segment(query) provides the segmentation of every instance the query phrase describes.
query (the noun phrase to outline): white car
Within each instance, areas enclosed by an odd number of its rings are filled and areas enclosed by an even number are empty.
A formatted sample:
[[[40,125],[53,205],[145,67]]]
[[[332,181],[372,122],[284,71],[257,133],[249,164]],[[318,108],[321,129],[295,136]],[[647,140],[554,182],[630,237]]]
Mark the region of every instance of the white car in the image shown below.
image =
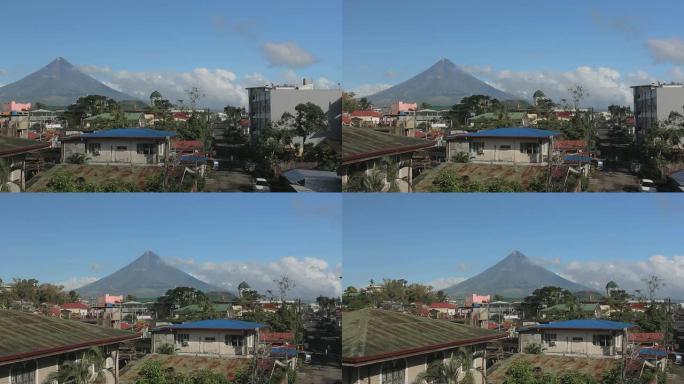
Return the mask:
[[[270,192],[270,187],[266,179],[264,178],[255,178],[254,184],[253,185],[254,191],[259,192]]]
[[[639,183],[640,188],[640,192],[657,192],[657,187],[653,180],[649,179],[641,179]]]

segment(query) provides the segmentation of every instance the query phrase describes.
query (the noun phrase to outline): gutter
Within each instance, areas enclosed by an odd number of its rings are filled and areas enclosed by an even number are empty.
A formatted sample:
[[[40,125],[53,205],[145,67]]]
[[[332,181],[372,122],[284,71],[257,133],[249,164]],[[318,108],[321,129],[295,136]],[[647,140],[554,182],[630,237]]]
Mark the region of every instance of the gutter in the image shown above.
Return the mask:
[[[136,334],[115,337],[113,338],[96,340],[63,346],[39,350],[4,356],[0,356],[0,363],[12,362],[16,360],[44,357],[64,353],[89,347],[106,345],[140,338],[142,336],[141,332]]]
[[[499,334],[495,335],[477,338],[454,341],[426,346],[419,347],[390,352],[368,356],[348,357],[342,357],[342,366],[348,366],[357,367],[395,359],[401,357],[408,357],[423,354],[432,351],[448,349],[453,347],[476,344],[487,341],[507,338],[508,334]]]
[[[414,146],[386,149],[347,156],[342,158],[341,165],[347,165],[388,155],[393,155],[405,153],[425,148],[433,147],[437,143],[430,141],[432,142],[422,143]]]

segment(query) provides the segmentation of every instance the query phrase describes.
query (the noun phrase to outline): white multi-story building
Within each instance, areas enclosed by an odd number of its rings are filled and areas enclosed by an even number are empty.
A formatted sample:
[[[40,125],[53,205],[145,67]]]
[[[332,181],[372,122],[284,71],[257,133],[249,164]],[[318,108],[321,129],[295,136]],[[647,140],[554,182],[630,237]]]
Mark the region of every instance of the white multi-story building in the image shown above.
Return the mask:
[[[684,84],[669,84],[655,83],[648,85],[633,86],[634,98],[634,109],[637,140],[641,140],[649,130],[657,126],[657,123],[667,119],[673,111],[684,115]]]

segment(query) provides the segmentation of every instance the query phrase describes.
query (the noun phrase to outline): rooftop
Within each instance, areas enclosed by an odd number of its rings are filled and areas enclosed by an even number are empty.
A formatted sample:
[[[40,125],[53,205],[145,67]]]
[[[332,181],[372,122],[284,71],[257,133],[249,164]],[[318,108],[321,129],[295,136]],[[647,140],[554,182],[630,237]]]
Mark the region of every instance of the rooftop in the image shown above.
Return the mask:
[[[435,142],[379,132],[368,128],[344,127],[342,131],[342,165],[349,164],[381,157],[406,153],[434,146]]]
[[[103,113],[101,114],[96,115],[83,119],[86,121],[92,121],[100,119],[103,120],[113,120],[114,118],[113,114],[111,113]],[[144,113],[127,112],[125,113],[124,114],[126,119],[129,120],[139,120],[142,114]]]
[[[83,138],[135,138],[158,139],[163,139],[176,136],[176,133],[172,131],[166,131],[147,128],[113,128],[115,129],[102,130],[76,136],[66,138],[63,140]]]
[[[297,191],[334,192],[340,192],[342,188],[341,185],[341,177],[334,172],[318,170],[297,169],[293,169],[283,173],[282,176],[286,178],[290,183],[295,184],[300,187]]]
[[[593,330],[621,330],[635,327],[635,324],[597,319],[578,319],[576,320],[572,320],[552,322],[545,324],[539,324],[528,328],[531,329],[547,329],[570,330],[576,329]]]
[[[50,147],[50,143],[43,142],[19,138],[0,135],[0,157],[15,155],[32,152],[38,150],[45,149]]]
[[[360,310],[344,313],[342,320],[342,356],[343,364],[354,365],[361,365],[383,358],[395,357],[465,345],[477,344],[490,340],[503,338],[506,336],[497,332],[456,323],[445,320],[426,318],[387,310],[367,308]]]
[[[459,137],[488,137],[511,138],[549,138],[560,135],[560,132],[539,129],[526,127],[502,127],[498,128],[490,129],[476,132],[457,135]]]
[[[169,329],[192,330],[250,330],[267,327],[265,324],[239,320],[201,320],[198,321],[161,327],[160,329]]]
[[[77,321],[45,316],[10,310],[0,310],[0,360],[0,364],[24,358],[54,355],[68,350],[83,349],[93,346],[102,345],[138,338],[134,333],[98,326]]]

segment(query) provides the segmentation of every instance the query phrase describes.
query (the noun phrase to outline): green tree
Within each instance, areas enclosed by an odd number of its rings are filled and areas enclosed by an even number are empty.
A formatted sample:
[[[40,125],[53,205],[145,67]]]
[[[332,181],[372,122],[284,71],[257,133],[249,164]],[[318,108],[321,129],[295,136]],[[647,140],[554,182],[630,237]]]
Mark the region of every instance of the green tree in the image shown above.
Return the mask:
[[[305,145],[307,138],[326,129],[327,125],[327,116],[319,106],[310,102],[297,105],[295,108],[296,113],[294,121],[294,130],[296,134],[302,138],[302,145]]]
[[[342,99],[343,107],[343,111],[347,113],[350,113],[354,111],[359,109],[359,105],[357,99],[355,99],[355,93],[353,92],[343,92]]]
[[[425,382],[429,382],[449,384],[470,384],[474,383],[473,371],[472,367],[473,359],[473,354],[464,348],[459,348],[456,352],[452,354],[446,361],[440,360],[433,362],[428,366],[427,370],[418,374],[414,380],[414,384],[421,384]],[[479,371],[477,374],[481,374]]]
[[[43,383],[49,383],[55,380],[60,383],[88,384],[103,381],[105,377],[104,372],[105,360],[101,349],[93,347],[83,353],[80,359],[76,361],[69,361],[65,362],[60,366],[58,371],[50,374]]]

